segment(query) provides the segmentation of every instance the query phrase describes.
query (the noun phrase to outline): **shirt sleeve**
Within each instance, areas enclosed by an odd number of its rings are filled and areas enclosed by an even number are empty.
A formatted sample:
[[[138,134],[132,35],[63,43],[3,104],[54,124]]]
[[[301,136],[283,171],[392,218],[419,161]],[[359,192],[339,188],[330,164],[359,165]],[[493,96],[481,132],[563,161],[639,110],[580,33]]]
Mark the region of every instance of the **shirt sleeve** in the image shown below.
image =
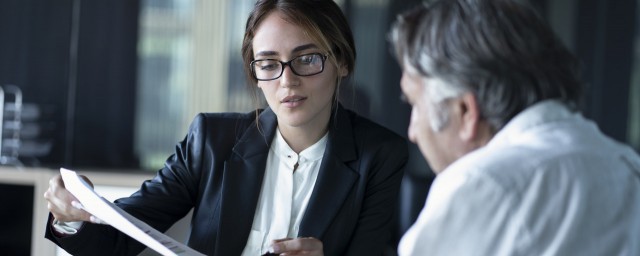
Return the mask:
[[[513,251],[514,244],[512,240],[517,235],[512,233],[515,229],[509,229],[509,216],[515,205],[514,196],[489,177],[460,172],[446,173],[446,171],[436,178],[425,205],[416,222],[403,237],[399,246],[399,255],[504,255]]]
[[[55,218],[52,223],[52,225],[55,231],[62,235],[71,235],[76,234],[79,229],[81,228],[84,223],[84,222],[80,221],[74,222],[65,222],[59,221]]]

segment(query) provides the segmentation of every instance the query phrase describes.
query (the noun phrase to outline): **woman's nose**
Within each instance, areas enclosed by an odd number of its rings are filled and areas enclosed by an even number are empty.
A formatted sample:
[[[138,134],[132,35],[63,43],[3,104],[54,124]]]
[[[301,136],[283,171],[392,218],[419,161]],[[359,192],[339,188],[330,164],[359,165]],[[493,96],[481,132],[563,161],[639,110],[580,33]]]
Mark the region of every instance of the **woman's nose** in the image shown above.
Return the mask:
[[[283,73],[281,77],[280,78],[280,82],[282,87],[290,87],[299,85],[300,81],[300,77],[293,72],[290,66],[289,67],[288,65],[283,67]]]

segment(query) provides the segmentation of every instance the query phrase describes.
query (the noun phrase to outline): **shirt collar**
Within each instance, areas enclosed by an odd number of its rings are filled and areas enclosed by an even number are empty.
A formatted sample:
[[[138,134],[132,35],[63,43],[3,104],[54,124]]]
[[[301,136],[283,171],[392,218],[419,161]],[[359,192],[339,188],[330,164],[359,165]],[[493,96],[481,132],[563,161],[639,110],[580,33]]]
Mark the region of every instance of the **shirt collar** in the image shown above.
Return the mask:
[[[546,100],[535,104],[527,108],[518,114],[507,123],[491,140],[488,144],[488,146],[498,145],[516,140],[524,132],[534,127],[552,122],[563,120],[579,114],[571,111],[566,105],[559,101],[555,100]]]
[[[311,146],[299,153],[299,155],[292,149],[290,147],[284,139],[279,129],[277,129],[274,141],[271,148],[278,157],[283,158],[291,158],[296,159],[301,162],[320,160],[323,157],[327,142],[328,136],[328,132],[319,140]]]

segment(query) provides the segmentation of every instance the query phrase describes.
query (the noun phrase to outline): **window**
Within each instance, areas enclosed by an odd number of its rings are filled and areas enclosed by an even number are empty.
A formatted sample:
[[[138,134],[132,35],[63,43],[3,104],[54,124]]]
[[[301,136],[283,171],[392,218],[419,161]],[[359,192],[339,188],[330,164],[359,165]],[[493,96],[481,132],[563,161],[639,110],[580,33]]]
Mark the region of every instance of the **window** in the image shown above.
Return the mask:
[[[222,1],[192,0],[181,1],[169,0],[142,0],[141,4],[140,25],[138,47],[138,79],[135,134],[135,149],[140,161],[140,168],[153,170],[161,167],[166,159],[173,151],[175,144],[184,137],[191,119],[200,112],[246,111],[254,107],[247,92],[242,67],[240,49],[246,18],[254,3],[254,0],[226,0]]]
[[[628,127],[627,132],[628,142],[638,151],[640,151],[640,1],[638,1],[638,11],[636,11],[636,29],[634,41],[634,61],[633,61],[631,82],[629,90],[629,106]]]

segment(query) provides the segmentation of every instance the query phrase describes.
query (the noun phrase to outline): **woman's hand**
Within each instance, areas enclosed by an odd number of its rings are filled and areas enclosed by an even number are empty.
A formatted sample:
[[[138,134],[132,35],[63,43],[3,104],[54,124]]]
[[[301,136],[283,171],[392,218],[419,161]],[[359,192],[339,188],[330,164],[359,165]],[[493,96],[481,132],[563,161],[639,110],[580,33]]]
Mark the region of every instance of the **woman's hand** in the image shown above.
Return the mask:
[[[61,175],[57,175],[49,180],[49,189],[44,194],[44,198],[48,201],[47,206],[48,209],[52,214],[56,220],[64,222],[85,221],[96,223],[101,223],[101,221],[82,209],[82,206],[78,200],[66,189],[63,181]],[[93,186],[91,182],[86,177],[81,175],[82,178],[89,184]]]
[[[293,255],[302,255],[323,256],[323,245],[321,241],[315,238],[309,237],[302,237],[300,238],[289,238],[274,240],[272,245],[272,249],[271,253],[278,255],[288,256]]]

